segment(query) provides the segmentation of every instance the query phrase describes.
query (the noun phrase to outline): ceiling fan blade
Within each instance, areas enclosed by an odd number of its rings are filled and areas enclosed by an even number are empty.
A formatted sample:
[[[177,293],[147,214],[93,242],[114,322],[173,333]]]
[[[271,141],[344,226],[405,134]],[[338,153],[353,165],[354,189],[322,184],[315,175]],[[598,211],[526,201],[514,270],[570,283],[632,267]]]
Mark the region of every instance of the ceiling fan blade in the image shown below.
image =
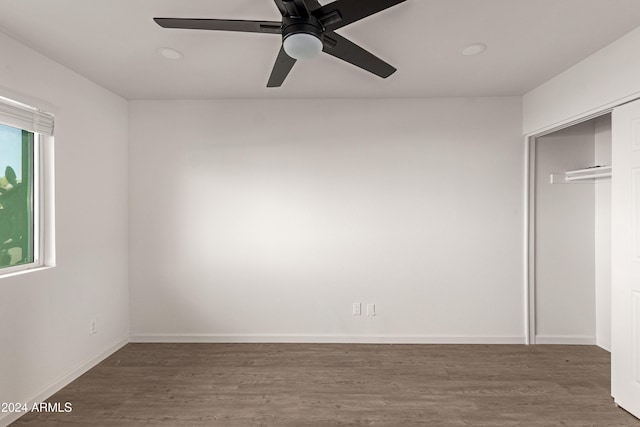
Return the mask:
[[[294,17],[305,18],[309,16],[309,11],[317,9],[321,7],[317,0],[274,0],[280,12],[283,17]]]
[[[285,51],[283,47],[281,47],[268,82],[266,87],[280,87],[290,72],[292,68],[296,62],[296,60],[288,56]]]
[[[305,0],[305,2],[307,5],[308,9],[312,12],[317,9],[321,8],[321,6],[318,0]]]
[[[281,34],[281,22],[273,21],[228,20],[214,19],[195,19],[173,18],[154,18],[154,21],[163,28],[210,30],[233,31],[245,32],[266,33]]]
[[[396,5],[407,0],[337,0],[311,12],[323,25],[327,31],[332,31]]]
[[[280,13],[283,17],[286,16],[287,10],[284,4],[283,0],[274,0],[275,3]]]
[[[396,68],[352,42],[336,33],[331,32],[323,34],[323,51],[335,57],[345,61],[381,77],[386,78],[395,72]]]

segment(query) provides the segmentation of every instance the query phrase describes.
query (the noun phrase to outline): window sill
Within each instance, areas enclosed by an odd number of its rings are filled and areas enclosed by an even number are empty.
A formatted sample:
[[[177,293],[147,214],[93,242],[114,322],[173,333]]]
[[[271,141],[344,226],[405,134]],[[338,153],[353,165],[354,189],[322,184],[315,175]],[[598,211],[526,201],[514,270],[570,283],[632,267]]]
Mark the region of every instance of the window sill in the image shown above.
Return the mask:
[[[37,266],[29,267],[11,271],[3,272],[0,271],[0,280],[7,278],[25,274],[29,273],[38,272],[51,269],[56,266],[44,265],[42,266]]]

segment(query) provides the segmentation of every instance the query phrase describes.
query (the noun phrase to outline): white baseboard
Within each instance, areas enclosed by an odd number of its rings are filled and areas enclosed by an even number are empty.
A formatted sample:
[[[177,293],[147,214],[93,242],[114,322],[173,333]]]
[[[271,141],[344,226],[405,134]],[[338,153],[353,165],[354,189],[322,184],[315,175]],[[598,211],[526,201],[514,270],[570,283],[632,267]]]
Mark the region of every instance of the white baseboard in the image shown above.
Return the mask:
[[[308,335],[283,334],[132,334],[129,342],[136,343],[321,343],[372,344],[525,344],[525,336],[447,336],[415,335]]]
[[[38,403],[43,402],[57,392],[98,364],[124,346],[128,343],[128,339],[125,338],[105,350],[98,355],[88,360],[75,369],[63,376],[53,384],[27,401],[20,400],[20,402],[27,403],[27,407],[32,407],[34,403]],[[0,417],[0,427],[5,427],[18,419],[26,413],[8,413]]]
[[[596,336],[571,335],[535,335],[535,344],[542,344],[565,345],[596,345]]]

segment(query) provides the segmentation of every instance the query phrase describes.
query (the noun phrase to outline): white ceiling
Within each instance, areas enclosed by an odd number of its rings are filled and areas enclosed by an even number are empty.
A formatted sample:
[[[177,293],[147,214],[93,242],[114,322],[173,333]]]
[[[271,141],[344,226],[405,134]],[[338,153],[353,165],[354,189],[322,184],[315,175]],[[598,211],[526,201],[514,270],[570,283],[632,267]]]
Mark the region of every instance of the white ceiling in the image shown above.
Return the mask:
[[[314,60],[298,61],[282,88],[266,88],[266,83],[281,42],[278,35],[229,32],[162,29],[152,21],[152,17],[164,17],[281,20],[273,0],[0,0],[0,30],[116,93],[130,99],[246,98],[409,97],[521,95],[603,47],[640,25],[640,0],[409,0],[383,12],[345,27],[338,32],[395,66],[399,70],[386,81],[325,54]],[[487,53],[476,57],[465,57],[459,54],[464,46],[478,42],[488,44]],[[159,47],[172,47],[185,54],[182,61],[169,61],[156,54]]]

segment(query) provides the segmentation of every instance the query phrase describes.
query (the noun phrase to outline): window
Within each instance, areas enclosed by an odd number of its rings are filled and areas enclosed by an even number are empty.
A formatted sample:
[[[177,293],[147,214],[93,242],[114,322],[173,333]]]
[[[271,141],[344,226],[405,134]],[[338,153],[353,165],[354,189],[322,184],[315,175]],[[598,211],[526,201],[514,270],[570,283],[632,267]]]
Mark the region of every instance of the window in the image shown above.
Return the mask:
[[[34,262],[34,199],[34,133],[24,130],[0,124],[0,175],[0,206],[0,268],[32,263]]]
[[[0,277],[6,274],[43,265],[43,251],[42,208],[43,204],[41,187],[43,143],[53,134],[53,116],[23,104],[0,97]]]

